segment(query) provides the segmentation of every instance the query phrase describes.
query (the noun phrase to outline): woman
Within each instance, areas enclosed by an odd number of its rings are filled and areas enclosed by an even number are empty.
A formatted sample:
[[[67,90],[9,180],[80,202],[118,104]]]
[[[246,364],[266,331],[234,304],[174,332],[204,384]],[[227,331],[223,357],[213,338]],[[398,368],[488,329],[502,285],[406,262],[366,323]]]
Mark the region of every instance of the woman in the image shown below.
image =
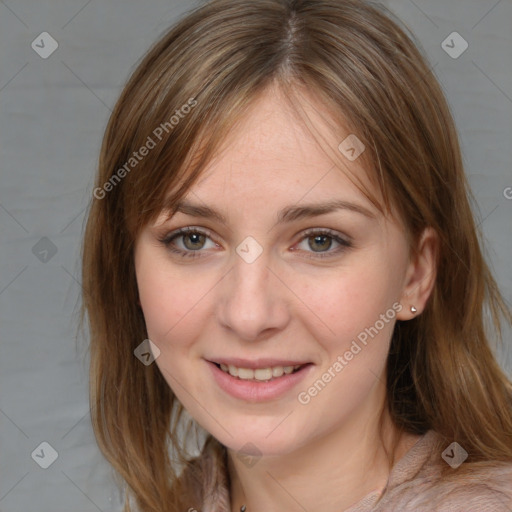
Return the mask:
[[[480,250],[454,124],[439,85],[411,40],[383,10],[358,1],[214,0],[187,15],[150,50],[125,87],[107,126],[83,246],[84,315],[88,315],[91,340],[91,406],[93,426],[100,448],[127,485],[126,511],[233,511],[312,510],[356,512],[402,510],[512,511],[512,386],[491,352],[490,341],[500,336],[500,319],[512,320]],[[195,459],[189,444],[205,440]]]

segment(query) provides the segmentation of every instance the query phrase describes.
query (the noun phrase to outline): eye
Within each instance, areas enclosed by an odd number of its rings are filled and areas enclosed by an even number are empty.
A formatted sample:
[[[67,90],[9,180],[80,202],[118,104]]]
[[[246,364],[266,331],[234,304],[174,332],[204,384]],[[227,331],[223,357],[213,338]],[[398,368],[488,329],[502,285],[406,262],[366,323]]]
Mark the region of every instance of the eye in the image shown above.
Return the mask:
[[[204,249],[215,248],[219,246],[210,237],[210,233],[201,229],[193,227],[186,227],[178,230],[167,235],[159,241],[164,245],[172,252],[184,257],[196,257],[200,256],[200,251]],[[207,245],[209,241],[210,246]]]
[[[337,233],[333,231],[323,229],[325,230],[310,230],[304,233],[304,237],[297,246],[300,249],[311,254],[305,257],[318,258],[328,257],[337,255],[352,246],[351,242],[343,238]],[[333,248],[334,246],[334,250],[329,250]]]
[[[186,257],[190,258],[201,257],[203,250],[220,248],[219,244],[214,241],[209,231],[191,226],[182,228],[167,235],[159,240],[169,251],[176,254],[181,257]],[[313,258],[322,258],[335,256],[339,254],[352,246],[351,242],[341,237],[337,232],[326,229],[312,229],[304,233],[300,242],[290,250],[295,251],[298,249],[308,254],[304,257]]]

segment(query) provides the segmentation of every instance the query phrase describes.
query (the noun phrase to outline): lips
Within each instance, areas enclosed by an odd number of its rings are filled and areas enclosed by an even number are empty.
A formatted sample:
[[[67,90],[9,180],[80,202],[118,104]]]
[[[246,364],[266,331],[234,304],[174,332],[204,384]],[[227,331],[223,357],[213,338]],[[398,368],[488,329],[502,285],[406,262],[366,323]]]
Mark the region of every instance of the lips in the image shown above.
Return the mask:
[[[281,367],[283,374],[278,377],[272,376],[270,379],[264,378],[270,375],[260,371],[270,367],[259,367],[260,364],[289,363],[294,363],[297,361],[281,360],[256,360],[250,361],[237,359],[238,364],[244,364],[248,366],[256,366],[256,369],[252,368],[246,368],[245,372],[252,372],[253,378],[247,373],[241,377],[232,375],[221,368],[221,364],[210,360],[205,360],[213,378],[221,390],[235,398],[248,402],[254,403],[275,400],[283,397],[307,377],[314,370],[314,363],[298,364],[298,370],[294,371],[292,366],[292,373],[284,373],[284,367]],[[227,360],[222,361],[234,361],[233,359]],[[274,366],[269,368],[280,368]],[[222,365],[227,368],[223,362]],[[256,372],[260,372],[259,376]]]

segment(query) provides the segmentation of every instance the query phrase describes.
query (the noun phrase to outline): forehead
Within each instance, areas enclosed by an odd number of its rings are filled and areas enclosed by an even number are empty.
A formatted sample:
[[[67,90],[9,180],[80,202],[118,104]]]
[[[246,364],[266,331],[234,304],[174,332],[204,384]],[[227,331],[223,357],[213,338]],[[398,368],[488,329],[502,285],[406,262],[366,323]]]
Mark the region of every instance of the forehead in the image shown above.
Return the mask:
[[[372,190],[362,158],[350,160],[339,148],[340,142],[352,135],[342,119],[335,124],[329,122],[329,112],[320,104],[305,96],[300,106],[307,119],[307,124],[276,89],[270,89],[252,103],[251,107],[226,137],[215,157],[205,169],[189,193],[226,195],[235,193],[247,197],[271,198],[281,193],[298,202],[303,197],[323,199],[337,193],[343,193],[360,196],[362,192],[354,185],[353,180]]]
[[[373,217],[395,217],[395,213],[384,212],[381,190],[369,179],[376,174],[364,151],[356,158],[347,158],[347,144],[339,141],[350,141],[354,136],[343,116],[334,116],[331,110],[302,90],[295,98],[285,97],[278,87],[269,87],[252,102],[216,149],[215,154],[194,182],[177,202],[172,185],[152,225],[158,225],[165,222],[176,213],[190,211],[189,205],[203,206],[202,217],[216,217],[246,224],[254,220],[274,222],[287,210],[294,206],[310,206],[338,202],[360,206]]]

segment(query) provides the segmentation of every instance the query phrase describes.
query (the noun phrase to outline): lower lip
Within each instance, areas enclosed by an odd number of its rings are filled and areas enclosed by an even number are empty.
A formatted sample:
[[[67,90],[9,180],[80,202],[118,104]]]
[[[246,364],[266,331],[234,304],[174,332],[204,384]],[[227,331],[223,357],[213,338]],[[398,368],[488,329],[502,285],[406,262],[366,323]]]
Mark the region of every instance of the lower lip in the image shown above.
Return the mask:
[[[251,402],[260,402],[275,399],[289,391],[301,381],[302,381],[312,368],[314,364],[307,364],[294,373],[282,376],[273,380],[269,381],[244,380],[234,377],[217,367],[214,363],[207,361],[211,369],[214,378],[219,386],[227,393],[236,398]]]

